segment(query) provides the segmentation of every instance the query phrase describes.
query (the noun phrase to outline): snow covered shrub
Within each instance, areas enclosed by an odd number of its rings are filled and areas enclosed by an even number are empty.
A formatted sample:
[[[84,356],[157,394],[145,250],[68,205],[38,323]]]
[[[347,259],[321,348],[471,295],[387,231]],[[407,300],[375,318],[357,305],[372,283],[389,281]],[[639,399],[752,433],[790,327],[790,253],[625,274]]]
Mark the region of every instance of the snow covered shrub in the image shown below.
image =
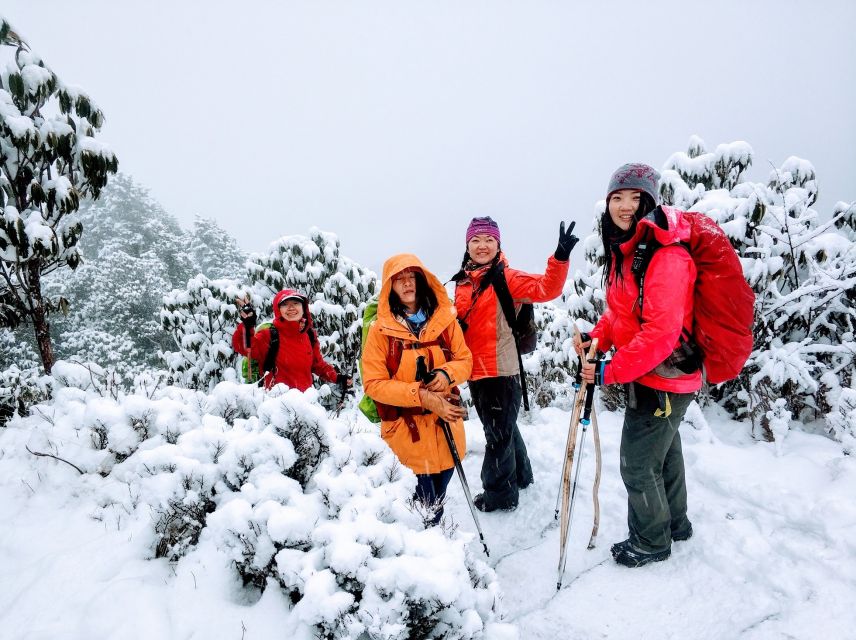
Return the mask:
[[[747,416],[759,424],[766,439],[775,439],[769,415],[784,415],[778,399],[786,399],[786,408],[795,419],[804,420],[828,415],[841,388],[851,387],[856,358],[853,346],[856,323],[856,243],[851,232],[852,206],[837,204],[831,221],[822,224],[817,213],[811,208],[817,198],[817,178],[812,164],[792,156],[771,173],[767,184],[743,182],[743,173],[752,161],[752,149],[744,142],[720,145],[711,153],[706,152],[702,141],[694,137],[688,154],[676,153],[666,163],[660,192],[665,202],[709,214],[722,226],[740,255],[745,274],[756,295],[755,349],[740,377],[711,391],[735,416]]]
[[[0,372],[0,428],[15,415],[26,416],[30,407],[51,398],[51,377],[41,375],[40,371],[33,368],[21,370],[15,364],[7,369]]]
[[[573,392],[571,385],[576,364],[576,356],[572,344],[572,321],[567,311],[550,303],[535,305],[535,319],[538,330],[538,341],[537,348],[523,358],[527,379],[528,392],[531,404],[543,407],[552,406],[568,406]]]
[[[267,254],[251,256],[247,264],[247,278],[253,294],[253,302],[262,318],[270,313],[273,297],[280,289],[291,288],[299,290],[308,297],[322,352],[327,360],[338,366],[341,371],[351,373],[355,371],[360,348],[362,316],[367,300],[377,292],[377,276],[341,254],[337,235],[312,228],[308,238],[300,235],[282,237],[271,245]]]
[[[90,503],[92,517],[130,531],[128,538],[148,557],[180,562],[215,558],[234,567],[236,583],[242,583],[251,597],[266,589],[281,589],[293,629],[291,637],[356,638],[480,638],[486,625],[495,622],[499,593],[494,572],[470,550],[471,533],[426,529],[406,505],[415,489],[415,477],[399,461],[375,432],[357,432],[343,420],[328,420],[312,392],[302,393],[279,386],[267,393],[254,386],[223,381],[208,393],[171,386],[140,392],[105,392],[95,368],[57,362],[58,381],[53,400],[39,404],[27,418],[15,417],[0,436],[0,465],[17,456],[33,464],[27,448],[52,455],[40,458],[31,480],[36,489],[48,483]]]
[[[208,390],[224,379],[237,362],[237,357],[231,347],[231,338],[238,320],[238,312],[233,301],[242,292],[235,280],[210,280],[201,274],[188,281],[186,289],[176,289],[163,297],[164,304],[160,314],[163,329],[171,334],[179,350],[165,352],[161,354],[175,384],[193,389]]]
[[[831,412],[826,417],[827,429],[832,436],[843,444],[846,453],[851,454],[856,450],[856,390],[851,388],[842,390],[840,395]]]

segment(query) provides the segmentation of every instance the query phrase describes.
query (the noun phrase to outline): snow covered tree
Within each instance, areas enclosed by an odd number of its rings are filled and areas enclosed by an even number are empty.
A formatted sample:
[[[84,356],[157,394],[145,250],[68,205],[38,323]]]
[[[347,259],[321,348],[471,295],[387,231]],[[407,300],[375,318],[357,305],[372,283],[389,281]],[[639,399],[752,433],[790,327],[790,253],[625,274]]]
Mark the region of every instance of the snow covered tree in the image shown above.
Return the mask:
[[[192,231],[187,232],[189,256],[194,266],[194,273],[200,273],[211,279],[234,278],[239,277],[244,273],[247,256],[245,252],[239,248],[237,241],[218,225],[215,220],[196,215]]]
[[[567,310],[549,302],[534,307],[536,325],[538,330],[538,343],[536,349],[523,357],[530,403],[530,407],[536,405],[540,407],[569,405],[572,392],[572,381],[576,359],[572,344],[573,329],[571,317]]]
[[[299,290],[308,297],[322,352],[326,358],[345,372],[355,372],[360,348],[362,315],[366,302],[377,291],[377,279],[375,274],[341,255],[337,235],[312,228],[308,238],[303,236],[286,236],[272,244],[268,254],[252,256],[247,264],[249,284],[252,288],[254,301],[264,317],[268,313],[274,296],[280,289],[291,288]]]
[[[158,352],[172,347],[172,339],[162,331],[160,316],[163,296],[169,291],[186,283],[196,270],[186,251],[188,239],[174,217],[167,213],[148,191],[127,175],[118,174],[103,191],[99,200],[81,205],[79,216],[86,232],[79,245],[83,263],[74,271],[57,272],[45,279],[45,291],[52,295],[63,296],[68,302],[68,315],[56,316],[52,329],[58,356],[65,359],[76,357],[114,368],[128,379],[144,370],[159,366]]]
[[[237,357],[231,347],[231,337],[238,321],[238,311],[234,304],[235,298],[243,293],[236,280],[211,280],[200,274],[189,281],[185,289],[177,289],[164,296],[160,315],[163,329],[171,335],[178,351],[165,351],[160,354],[171,376],[171,383],[193,389],[208,390],[224,379],[226,371],[235,365]]]
[[[833,420],[843,389],[853,388],[853,372],[856,361],[856,306],[856,245],[853,234],[853,205],[836,204],[831,221],[822,223],[812,206],[816,201],[818,189],[815,171],[811,163],[791,156],[780,168],[772,171],[768,184],[745,182],[742,176],[752,159],[752,149],[744,142],[721,145],[708,154],[701,139],[692,139],[689,153],[676,153],[666,163],[660,192],[665,203],[709,214],[726,231],[741,258],[745,274],[756,295],[755,349],[739,378],[711,392],[737,415],[746,415],[759,423],[766,438],[774,439],[773,421],[779,426],[784,415],[803,420],[825,416]]]
[[[7,21],[0,18],[0,88],[0,207],[4,208],[0,222],[0,326],[13,327],[24,322],[32,324],[44,371],[49,374],[54,360],[48,317],[53,309],[66,307],[65,298],[53,299],[43,296],[42,284],[43,275],[65,266],[75,268],[81,260],[77,246],[83,228],[76,213],[84,197],[97,198],[111,173],[117,172],[118,163],[115,154],[94,136],[105,120],[103,114],[84,91],[64,84],[11,28]]]

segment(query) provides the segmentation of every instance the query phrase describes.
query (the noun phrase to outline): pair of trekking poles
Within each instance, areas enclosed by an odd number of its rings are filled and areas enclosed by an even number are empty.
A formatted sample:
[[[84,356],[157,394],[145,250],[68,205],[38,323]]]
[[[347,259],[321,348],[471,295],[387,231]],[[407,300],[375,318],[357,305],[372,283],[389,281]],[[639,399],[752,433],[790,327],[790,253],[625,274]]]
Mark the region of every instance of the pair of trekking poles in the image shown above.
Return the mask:
[[[584,453],[584,448],[588,427],[592,427],[595,450],[596,468],[593,489],[594,522],[587,549],[594,549],[599,527],[600,514],[598,493],[601,475],[602,462],[599,432],[596,413],[594,406],[595,384],[582,382],[582,358],[581,358],[574,383],[575,395],[559,489],[557,497],[554,518],[559,521],[560,531],[560,548],[557,584],[557,592],[561,588],[567,560],[567,544],[573,517],[573,511]],[[596,361],[598,339],[593,339],[587,355],[588,362]],[[574,471],[574,459],[577,448],[577,438],[580,424],[583,428],[579,440],[579,454]],[[574,323],[575,336],[579,335],[579,331]],[[574,478],[571,483],[572,469]]]

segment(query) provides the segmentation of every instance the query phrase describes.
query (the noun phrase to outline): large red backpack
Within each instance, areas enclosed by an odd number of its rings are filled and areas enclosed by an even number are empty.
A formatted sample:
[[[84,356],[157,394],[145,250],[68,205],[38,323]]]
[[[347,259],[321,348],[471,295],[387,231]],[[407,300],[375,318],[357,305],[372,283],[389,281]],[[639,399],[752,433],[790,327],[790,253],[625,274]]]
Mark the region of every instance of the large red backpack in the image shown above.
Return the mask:
[[[752,351],[755,295],[745,278],[739,258],[726,234],[712,218],[699,212],[688,212],[662,206],[663,213],[656,210],[651,214],[659,225],[667,218],[674,219],[675,214],[682,216],[689,222],[691,231],[688,243],[682,244],[689,252],[697,269],[697,278],[694,291],[694,320],[692,338],[701,351],[705,376],[709,383],[716,384],[736,378],[742,370]],[[649,249],[641,270],[639,300],[639,308],[641,312],[643,300],[644,271],[656,246]]]

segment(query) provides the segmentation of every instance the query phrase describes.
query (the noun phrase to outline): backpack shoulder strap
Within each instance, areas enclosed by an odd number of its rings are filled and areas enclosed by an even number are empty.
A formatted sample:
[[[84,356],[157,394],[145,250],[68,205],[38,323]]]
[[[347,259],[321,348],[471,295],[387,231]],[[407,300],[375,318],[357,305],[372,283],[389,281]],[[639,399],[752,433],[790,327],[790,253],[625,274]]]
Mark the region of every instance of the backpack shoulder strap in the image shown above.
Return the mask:
[[[643,308],[644,282],[648,267],[656,251],[664,246],[652,238],[639,244],[636,249],[631,267],[631,271],[637,278],[639,290],[637,300],[637,307],[641,318]],[[681,242],[674,246],[681,246],[691,255],[690,247],[686,242]]]
[[[493,287],[507,323],[517,341],[518,337],[518,333],[516,329],[516,317],[513,300],[508,287],[507,280],[505,275],[504,266],[500,263],[491,283]]]

